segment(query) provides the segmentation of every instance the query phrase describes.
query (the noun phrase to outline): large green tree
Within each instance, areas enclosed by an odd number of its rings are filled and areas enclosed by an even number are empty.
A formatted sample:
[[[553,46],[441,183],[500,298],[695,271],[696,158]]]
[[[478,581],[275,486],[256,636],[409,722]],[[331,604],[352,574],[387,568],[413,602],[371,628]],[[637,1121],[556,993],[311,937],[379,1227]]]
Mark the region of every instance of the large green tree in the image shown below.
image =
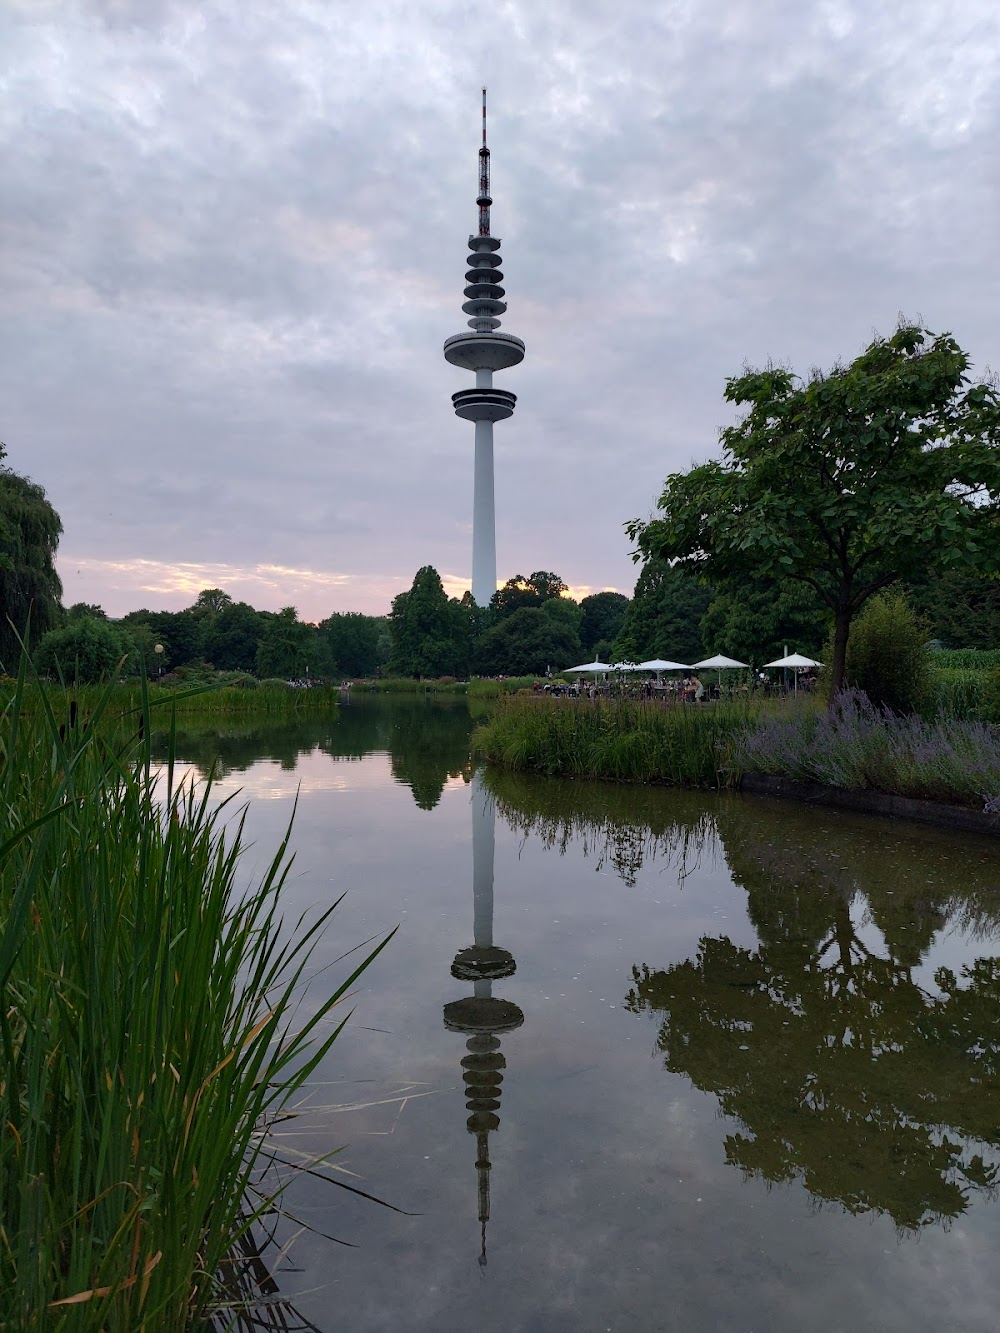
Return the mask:
[[[146,626],[165,648],[161,662],[157,664],[168,670],[202,658],[204,637],[209,622],[207,617],[196,614],[192,607],[178,612],[156,611],[142,608],[125,614],[118,623],[129,632],[136,626]]]
[[[425,566],[416,572],[411,589],[394,597],[389,619],[393,648],[387,666],[392,675],[419,677],[464,676],[467,672],[470,622],[466,603],[447,597],[438,572],[431,566]]]
[[[297,679],[308,674],[310,667],[310,648],[314,645],[315,637],[312,626],[299,621],[295,606],[290,606],[269,617],[256,652],[256,672],[262,678],[282,677],[286,679]]]
[[[579,604],[583,614],[579,632],[583,657],[590,660],[598,644],[603,642],[612,643],[620,629],[630,602],[627,596],[619,592],[607,590],[583,598]]]
[[[548,613],[545,606],[521,607],[484,632],[476,645],[476,669],[482,675],[543,675],[549,666],[554,671],[573,665],[579,656],[580,642],[575,628],[563,615]]]
[[[339,675],[351,678],[372,676],[386,662],[382,650],[386,618],[350,612],[332,614],[320,624],[320,631],[325,639]]]
[[[951,648],[991,649],[1000,646],[1000,577],[969,569],[956,568],[939,573],[930,570],[925,578],[913,581],[907,586],[911,606],[929,623],[931,637]]]
[[[970,383],[969,358],[950,334],[934,335],[919,327],[903,324],[890,339],[875,339],[851,364],[801,380],[785,369],[751,370],[727,381],[726,400],[747,409],[741,420],[721,432],[724,457],[667,477],[656,518],[626,525],[642,556],[676,560],[716,581],[748,574],[801,580],[826,607],[835,623],[830,694],[841,689],[851,619],[876,591],[914,572],[963,565],[995,570],[1000,564],[995,518],[1000,494],[1000,397],[993,383]]]
[[[62,527],[60,519],[40,485],[4,466],[0,466],[0,669],[15,670],[20,651],[19,637],[24,637],[30,625],[31,640],[35,641],[60,621],[62,585],[55,569],[54,560]],[[0,443],[0,461],[6,456],[6,449]]]
[[[700,623],[700,635],[708,653],[721,652],[737,659],[758,664],[783,656],[786,647],[819,659],[827,637],[829,620],[826,610],[807,586],[794,580],[761,578],[729,581],[714,595]]]
[[[268,626],[267,617],[245,602],[234,602],[227,599],[220,609],[204,616],[200,646],[202,656],[213,664],[217,670],[252,672],[256,669],[257,653]]]
[[[548,600],[561,597],[567,590],[567,586],[560,576],[550,571],[539,570],[526,577],[518,573],[493,594],[490,604],[490,610],[494,621],[502,619],[525,607],[538,607]]]

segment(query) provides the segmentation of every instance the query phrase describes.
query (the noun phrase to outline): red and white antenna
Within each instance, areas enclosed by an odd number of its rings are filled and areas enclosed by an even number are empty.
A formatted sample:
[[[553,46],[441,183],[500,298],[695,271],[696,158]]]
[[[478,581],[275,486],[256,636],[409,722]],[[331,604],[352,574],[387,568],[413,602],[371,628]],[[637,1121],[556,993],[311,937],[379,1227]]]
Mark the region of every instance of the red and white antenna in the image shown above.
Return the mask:
[[[490,236],[490,206],[492,202],[490,195],[490,154],[487,145],[486,102],[487,88],[482,89],[483,96],[482,111],[482,146],[479,152],[479,194],[477,200],[479,211],[479,236]]]

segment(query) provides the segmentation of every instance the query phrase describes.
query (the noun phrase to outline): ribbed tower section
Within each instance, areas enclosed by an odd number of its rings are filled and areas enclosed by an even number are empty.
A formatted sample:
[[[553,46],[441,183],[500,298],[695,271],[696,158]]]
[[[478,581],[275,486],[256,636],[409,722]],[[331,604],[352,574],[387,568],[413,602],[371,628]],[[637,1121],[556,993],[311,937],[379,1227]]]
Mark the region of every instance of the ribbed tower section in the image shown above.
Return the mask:
[[[490,235],[490,155],[486,140],[486,92],[483,88],[483,141],[479,153],[478,234],[469,236],[464,311],[469,315],[468,324],[472,332],[454,335],[444,342],[444,357],[452,364],[476,373],[475,387],[454,393],[452,399],[457,416],[475,423],[472,596],[477,605],[486,606],[496,590],[496,559],[493,436],[493,423],[512,416],[517,399],[511,391],[493,388],[493,372],[516,365],[524,358],[524,342],[513,335],[498,332],[502,316],[506,311],[499,250],[500,240]]]

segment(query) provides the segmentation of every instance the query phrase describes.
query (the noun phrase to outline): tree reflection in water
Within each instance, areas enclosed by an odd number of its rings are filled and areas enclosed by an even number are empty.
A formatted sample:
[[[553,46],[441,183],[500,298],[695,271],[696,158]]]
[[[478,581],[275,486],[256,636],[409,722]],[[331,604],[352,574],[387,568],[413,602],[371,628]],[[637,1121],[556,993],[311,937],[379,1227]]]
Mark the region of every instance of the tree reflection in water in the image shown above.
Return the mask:
[[[387,753],[394,781],[410,788],[418,808],[431,811],[438,803],[448,780],[461,776],[470,781],[469,742],[473,722],[462,700],[364,699],[363,695],[343,704],[330,716],[293,719],[196,717],[184,714],[178,721],[175,745],[177,757],[206,774],[213,768],[218,779],[243,772],[262,760],[277,762],[285,771],[294,772],[302,756],[317,752],[339,760],[360,760],[371,754]],[[157,730],[154,740],[158,757],[166,758],[170,733]]]
[[[514,828],[556,849],[579,837],[587,853],[633,884],[644,860],[673,861],[682,879],[706,844],[722,849],[735,883],[746,890],[748,914],[759,938],[756,949],[739,948],[728,936],[703,936],[695,957],[660,969],[636,964],[625,1008],[657,1015],[665,1068],[715,1096],[737,1128],[724,1139],[727,1162],[769,1182],[801,1181],[817,1200],[837,1203],[852,1214],[887,1214],[904,1234],[962,1216],[974,1196],[995,1199],[1000,1183],[1000,959],[992,954],[1000,920],[996,850],[985,840],[963,846],[960,884],[954,881],[956,849],[943,834],[751,799],[690,800],[681,793],[654,793],[526,780],[491,772],[498,809]],[[956,927],[989,946],[957,974],[941,967],[932,979],[916,975],[938,933]]]

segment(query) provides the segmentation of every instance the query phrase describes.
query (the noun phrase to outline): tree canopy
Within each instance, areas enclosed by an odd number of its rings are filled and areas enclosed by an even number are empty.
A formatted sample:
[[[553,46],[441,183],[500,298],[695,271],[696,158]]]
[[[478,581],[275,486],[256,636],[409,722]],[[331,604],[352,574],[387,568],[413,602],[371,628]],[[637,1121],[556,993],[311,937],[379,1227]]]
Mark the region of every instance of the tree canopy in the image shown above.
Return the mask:
[[[476,665],[481,674],[543,675],[550,666],[555,672],[573,664],[580,651],[579,637],[574,627],[563,615],[548,613],[545,606],[527,606],[519,609],[484,632],[476,646]]]
[[[968,357],[952,336],[904,324],[889,339],[876,339],[851,364],[801,380],[785,369],[750,370],[727,381],[726,400],[747,409],[740,422],[721,431],[723,457],[668,477],[658,503],[659,517],[626,525],[640,556],[674,560],[716,582],[753,574],[804,582],[826,608],[834,623],[831,694],[843,685],[846,648],[852,618],[872,595],[898,579],[932,569],[966,566],[995,571],[1000,565],[996,519],[1000,488],[1000,396],[992,383],[970,383]]]
[[[654,557],[646,561],[638,577],[632,599],[626,609],[614,643],[612,656],[616,660],[642,661],[657,657],[691,664],[704,656],[700,625],[712,599],[713,590],[687,570]]]
[[[526,577],[519,574],[508,580],[493,596],[490,602],[490,609],[494,622],[526,607],[539,607],[547,600],[561,597],[567,590],[567,586],[560,576],[550,571],[539,570]]]
[[[437,570],[425,565],[416,573],[410,590],[394,597],[389,620],[392,637],[392,648],[388,668],[391,673],[403,676],[421,677],[460,676],[466,674],[469,648],[469,619],[466,603],[447,597]]]
[[[597,645],[603,642],[611,644],[618,633],[631,600],[622,593],[606,590],[583,598],[579,604],[582,612],[582,619],[579,631],[583,658],[590,660],[594,655]]]

